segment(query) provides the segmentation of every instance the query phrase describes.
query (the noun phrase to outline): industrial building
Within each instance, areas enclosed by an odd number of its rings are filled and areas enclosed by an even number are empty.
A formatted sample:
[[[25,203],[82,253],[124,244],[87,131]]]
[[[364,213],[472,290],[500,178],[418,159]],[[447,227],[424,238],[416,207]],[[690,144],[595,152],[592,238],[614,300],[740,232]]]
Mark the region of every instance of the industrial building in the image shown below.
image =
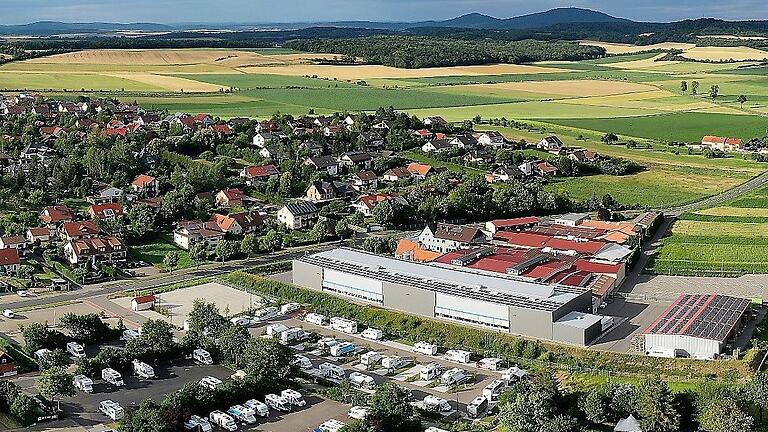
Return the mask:
[[[400,260],[346,248],[338,248],[301,257],[293,261],[293,282],[297,285],[348,298],[354,301],[378,305],[386,308],[426,317],[441,319],[534,338],[551,340],[577,345],[587,345],[602,332],[602,317],[585,313],[592,309],[591,291],[586,288],[528,281],[511,275],[439,264],[427,264]]]
[[[650,325],[644,333],[646,355],[662,357],[688,357],[700,359],[712,359],[718,357],[731,339],[736,336],[747,316],[750,300],[718,294],[683,294]]]

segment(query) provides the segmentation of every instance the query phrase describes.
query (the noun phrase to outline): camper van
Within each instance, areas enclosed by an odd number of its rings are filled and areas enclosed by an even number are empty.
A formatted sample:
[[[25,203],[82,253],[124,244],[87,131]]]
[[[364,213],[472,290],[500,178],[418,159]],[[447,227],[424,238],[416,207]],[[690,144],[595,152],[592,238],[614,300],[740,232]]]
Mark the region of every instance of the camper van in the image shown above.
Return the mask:
[[[383,331],[373,328],[368,328],[359,335],[363,338],[371,340],[378,341],[382,340],[384,338],[384,334]]]
[[[87,357],[86,356],[83,345],[73,341],[66,344],[66,350],[72,357],[79,358]]]
[[[213,390],[223,383],[222,382],[221,380],[215,377],[211,376],[207,376],[202,378],[199,382],[200,386],[201,386],[210,390]]]
[[[110,368],[106,368],[102,370],[101,376],[103,380],[117,387],[121,387],[124,386],[124,382],[122,378],[121,374],[114,369]]]
[[[129,329],[125,329],[127,330],[124,330],[121,336],[121,340],[125,341],[129,341],[133,339],[137,338],[140,336],[139,332]]]
[[[471,353],[467,351],[461,350],[448,350],[445,355],[445,358],[448,360],[465,364],[468,364],[470,361]]]
[[[290,314],[297,311],[301,309],[301,305],[297,303],[288,303],[284,305],[283,305],[280,309],[281,314],[285,315]]]
[[[150,379],[155,378],[155,373],[153,368],[149,365],[145,363],[135,359],[132,363],[133,370],[136,375],[144,379]]]
[[[100,402],[99,407],[99,411],[114,421],[118,421],[124,417],[124,410],[117,402],[110,400],[105,400]]]
[[[275,317],[279,314],[279,310],[275,307],[268,307],[261,309],[257,310],[254,314],[253,319],[254,322],[262,322],[266,321]]]
[[[484,415],[488,408],[488,404],[489,402],[487,398],[480,396],[478,396],[471,401],[467,406],[467,412],[470,417],[475,418],[480,418]]]
[[[319,349],[324,352],[329,350],[332,347],[340,343],[336,340],[336,339],[328,337],[324,338],[322,338],[317,341],[316,346]]]
[[[375,365],[379,363],[383,357],[381,353],[374,351],[370,351],[360,355],[360,362],[362,365],[367,367]]]
[[[344,369],[337,365],[330,363],[326,362],[319,365],[319,370],[322,375],[327,378],[339,380],[343,380],[345,378],[345,374]]]
[[[430,363],[421,367],[420,372],[420,381],[430,381],[439,378],[443,371],[443,367],[436,363]]]
[[[195,362],[205,365],[213,365],[213,360],[211,354],[207,351],[203,349],[199,348],[193,351],[193,358]]]
[[[449,386],[456,385],[469,381],[471,377],[467,372],[461,369],[457,368],[453,368],[445,372],[441,377],[441,381],[443,385]]]
[[[281,396],[290,403],[295,406],[302,407],[306,405],[306,402],[300,392],[292,389],[286,389],[281,392]]]
[[[497,402],[498,398],[502,392],[507,386],[505,380],[494,380],[485,387],[482,392],[482,396],[486,398],[490,402]]]
[[[331,419],[323,423],[313,430],[313,432],[337,432],[342,429],[346,425],[342,421]]]
[[[76,375],[73,380],[74,387],[78,390],[82,391],[86,393],[93,393],[93,381],[88,377],[84,375]]]
[[[376,385],[375,380],[371,377],[367,375],[363,374],[359,372],[352,372],[349,376],[349,380],[352,386],[362,389],[366,389],[371,390],[375,389]]]
[[[417,342],[413,348],[413,352],[422,354],[432,356],[436,355],[438,351],[438,346],[434,344],[431,344],[427,342]]]
[[[212,424],[216,425],[221,428],[227,430],[231,432],[237,430],[237,426],[234,419],[229,415],[219,410],[215,410],[209,414],[209,419]]]
[[[248,424],[253,424],[257,422],[254,411],[242,405],[234,405],[227,410],[227,414],[231,416],[235,419],[243,423]]]
[[[355,345],[349,342],[343,342],[339,344],[331,347],[330,348],[330,352],[331,356],[338,357],[346,356],[354,354],[356,349]]]
[[[312,369],[313,365],[309,358],[303,355],[299,354],[295,354],[292,359],[291,364],[305,370]]]
[[[244,406],[252,410],[261,417],[269,417],[269,408],[266,404],[255,399],[251,399],[243,403],[243,407]]]
[[[274,337],[277,337],[278,334],[289,329],[286,325],[279,323],[275,323],[277,324],[273,324],[266,326],[266,335]]]
[[[303,329],[297,327],[293,327],[279,333],[279,342],[285,345],[289,344],[293,342],[299,342],[305,338],[305,333]]]
[[[184,424],[184,429],[189,431],[196,432],[212,432],[212,425],[208,420],[196,415],[192,415]]]
[[[330,319],[330,325],[331,329],[349,334],[353,334],[357,333],[357,322],[343,318],[339,317],[334,317]]]
[[[387,369],[394,370],[400,369],[408,366],[412,363],[412,359],[404,357],[394,356],[388,356],[382,358],[381,363],[383,367]]]
[[[305,316],[304,320],[309,323],[321,326],[325,325],[326,321],[326,317],[323,315],[315,313],[309,313]]]
[[[428,411],[444,413],[452,410],[451,406],[447,400],[432,395],[428,395],[423,399],[423,403],[424,409]]]
[[[476,363],[476,368],[483,369],[493,371],[499,371],[502,359],[498,358],[484,358]]]
[[[291,403],[281,396],[274,394],[267,394],[265,397],[265,403],[271,408],[280,411],[287,412],[291,411]]]
[[[505,371],[502,375],[502,380],[508,385],[513,382],[519,381],[528,375],[528,372],[524,369],[514,366]]]

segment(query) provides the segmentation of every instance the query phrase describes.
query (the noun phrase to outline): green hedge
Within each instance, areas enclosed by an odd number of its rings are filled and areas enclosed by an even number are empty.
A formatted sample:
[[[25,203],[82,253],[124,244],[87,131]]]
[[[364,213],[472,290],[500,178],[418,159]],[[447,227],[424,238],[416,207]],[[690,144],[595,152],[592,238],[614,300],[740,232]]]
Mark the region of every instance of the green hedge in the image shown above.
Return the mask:
[[[424,340],[438,344],[443,347],[467,349],[478,355],[499,357],[528,366],[552,367],[571,370],[587,370],[598,373],[611,373],[631,376],[663,373],[670,376],[683,377],[747,377],[752,375],[753,367],[748,361],[730,360],[710,362],[682,359],[668,359],[593,350],[525,339],[501,332],[494,332],[420,317],[377,307],[354,304],[344,299],[318,291],[306,289],[290,284],[276,281],[238,271],[224,276],[222,280],[250,292],[268,297],[311,305],[314,311],[330,316],[342,316],[376,328],[386,329],[388,333],[411,342]]]
[[[0,348],[8,353],[16,362],[18,373],[24,373],[38,370],[37,363],[31,357],[21,350],[13,343],[4,338],[0,337]]]

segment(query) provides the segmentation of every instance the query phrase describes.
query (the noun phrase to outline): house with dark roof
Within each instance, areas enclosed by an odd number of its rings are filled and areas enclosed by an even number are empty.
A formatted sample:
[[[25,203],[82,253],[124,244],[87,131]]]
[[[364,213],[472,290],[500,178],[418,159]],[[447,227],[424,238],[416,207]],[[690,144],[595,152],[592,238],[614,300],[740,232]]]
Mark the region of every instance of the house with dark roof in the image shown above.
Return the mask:
[[[305,165],[312,166],[318,171],[326,171],[329,175],[334,176],[338,175],[339,167],[339,163],[334,157],[330,156],[314,156],[306,159],[304,162]]]
[[[504,137],[500,132],[496,131],[488,131],[480,134],[477,139],[478,143],[484,146],[489,147],[496,148],[496,149],[505,147],[506,143],[506,139]]]
[[[212,217],[211,221],[215,222],[219,229],[228,234],[239,236],[255,232],[259,230],[263,225],[264,221],[262,216],[257,213],[242,212],[240,213],[225,215],[216,213]]]
[[[124,194],[124,190],[102,182],[96,182],[93,186],[93,191],[91,195],[87,197],[87,201],[93,204],[115,203],[120,201],[121,198]]]
[[[341,198],[346,198],[352,195],[353,191],[352,187],[346,183],[338,181],[315,181],[310,184],[306,190],[305,195],[308,200],[316,203]]]
[[[502,166],[495,169],[491,175],[493,182],[510,182],[516,180],[522,180],[527,176],[517,167]]]
[[[352,152],[347,152],[341,155],[338,160],[340,165],[351,169],[364,170],[371,169],[373,163],[373,159],[369,153],[361,151],[356,151]]]
[[[367,170],[363,170],[355,173],[351,176],[352,180],[352,184],[355,189],[359,191],[363,190],[372,189],[376,189],[378,186],[378,177],[373,171]]]
[[[266,181],[270,179],[278,179],[280,175],[280,170],[272,164],[265,164],[267,165],[253,166],[248,166],[243,168],[240,173],[241,178],[245,179],[246,184],[251,186],[257,183],[257,182]]]
[[[429,153],[433,152],[438,153],[446,152],[456,147],[452,142],[446,139],[434,139],[426,142],[420,149],[424,152]]]
[[[305,229],[313,227],[319,221],[319,212],[314,203],[307,201],[297,202],[284,205],[277,213],[277,218],[280,223],[291,229]]]
[[[559,154],[565,149],[565,145],[560,138],[554,135],[549,136],[545,137],[537,144],[537,148],[552,154]]]
[[[418,242],[428,249],[433,251],[445,253],[482,244],[487,242],[486,236],[480,229],[472,227],[442,223],[431,223],[426,225],[418,237]]]
[[[0,249],[12,248],[16,249],[23,255],[25,251],[29,245],[27,240],[25,236],[21,235],[8,235],[0,237]]]
[[[401,180],[405,180],[411,177],[411,172],[407,168],[403,167],[396,167],[391,169],[390,169],[385,172],[382,177],[383,180],[389,182],[396,182]]]
[[[212,247],[216,245],[225,238],[226,233],[220,228],[216,222],[212,221],[204,222],[200,220],[180,221],[173,233],[174,244],[187,251],[193,245],[200,242],[204,242],[207,246]]]
[[[17,375],[17,369],[15,361],[12,356],[5,351],[0,349],[0,377],[9,377]]]
[[[477,139],[473,136],[469,134],[461,134],[463,135],[458,135],[451,140],[450,142],[453,146],[464,149],[470,149],[475,147],[478,143]]]
[[[243,205],[244,193],[240,189],[234,188],[229,188],[220,191],[216,194],[215,198],[215,202],[217,206],[222,207],[240,207]]]
[[[28,243],[45,243],[51,240],[51,230],[46,227],[32,227],[27,230],[26,234],[26,238]]]

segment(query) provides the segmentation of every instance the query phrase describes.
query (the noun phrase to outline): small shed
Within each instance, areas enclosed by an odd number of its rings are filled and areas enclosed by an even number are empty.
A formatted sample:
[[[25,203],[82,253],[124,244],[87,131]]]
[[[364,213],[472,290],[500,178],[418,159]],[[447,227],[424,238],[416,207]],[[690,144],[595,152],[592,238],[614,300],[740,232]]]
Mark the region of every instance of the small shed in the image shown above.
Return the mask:
[[[133,311],[140,311],[152,309],[154,306],[156,299],[155,295],[146,295],[142,296],[134,297],[131,302],[131,307]]]
[[[16,366],[15,361],[7,352],[0,350],[0,377],[6,377],[13,376],[17,374],[17,370]]]

